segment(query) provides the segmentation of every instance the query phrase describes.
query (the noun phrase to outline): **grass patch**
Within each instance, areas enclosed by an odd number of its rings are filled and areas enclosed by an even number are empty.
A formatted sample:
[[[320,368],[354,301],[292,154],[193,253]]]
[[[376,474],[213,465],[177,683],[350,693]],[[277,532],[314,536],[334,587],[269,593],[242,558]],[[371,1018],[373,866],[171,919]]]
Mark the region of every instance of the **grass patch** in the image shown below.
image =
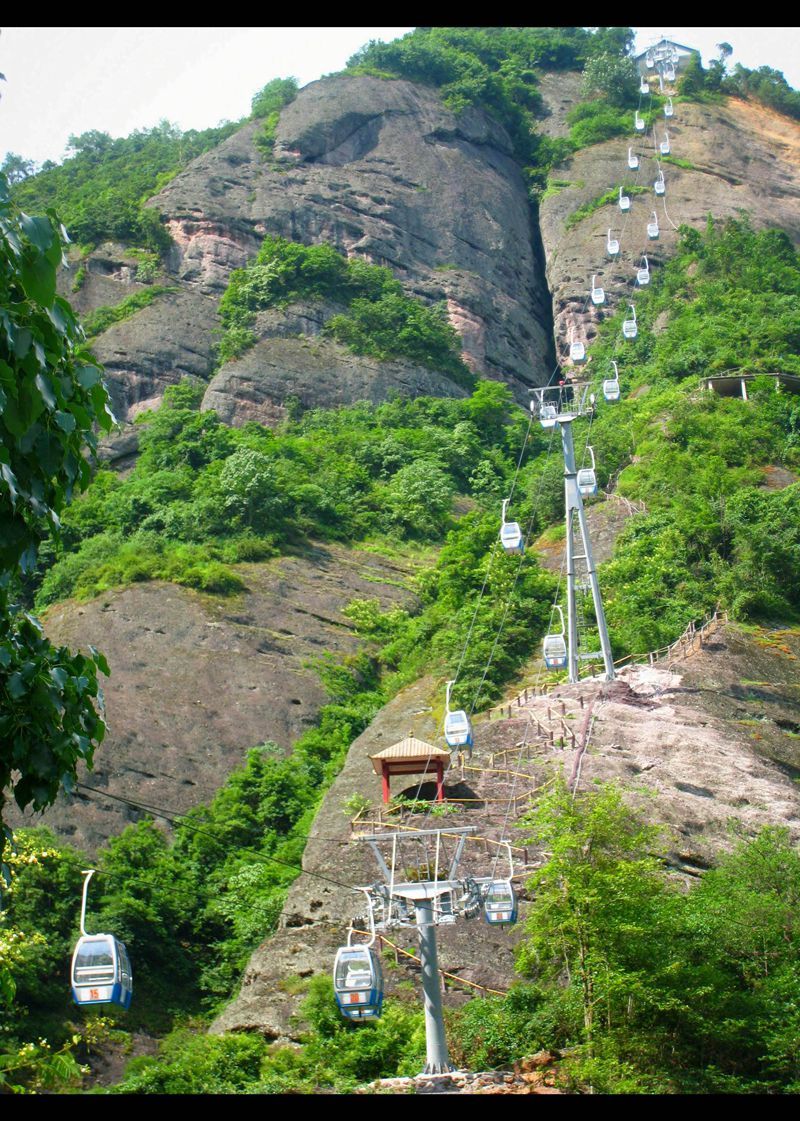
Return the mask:
[[[585,203],[571,214],[565,222],[565,229],[573,228],[582,221],[596,211],[608,205],[617,203],[619,196],[619,188],[613,188],[603,194]],[[623,189],[629,196],[647,194],[651,188],[642,186],[634,186],[628,187],[623,184]]]
[[[135,293],[113,306],[102,306],[87,315],[83,321],[83,327],[89,339],[95,338],[104,332],[113,325],[131,317],[140,310],[148,306],[161,296],[168,293],[178,291],[177,287],[156,285],[139,292]]]

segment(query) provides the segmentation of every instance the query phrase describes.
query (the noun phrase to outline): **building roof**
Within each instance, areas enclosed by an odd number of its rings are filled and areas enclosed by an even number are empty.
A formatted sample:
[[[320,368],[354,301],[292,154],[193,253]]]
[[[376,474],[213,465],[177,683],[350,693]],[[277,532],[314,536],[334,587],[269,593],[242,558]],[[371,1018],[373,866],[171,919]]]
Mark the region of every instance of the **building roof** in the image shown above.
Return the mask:
[[[415,761],[426,762],[438,759],[451,759],[451,754],[449,750],[434,746],[409,734],[403,740],[367,757],[372,761],[376,773],[381,773],[380,763],[386,761],[394,762],[407,761]]]
[[[700,54],[698,49],[670,40],[663,36],[657,43],[652,44],[644,50],[634,56],[635,60],[641,59],[649,52],[663,45],[669,45],[691,53]]]

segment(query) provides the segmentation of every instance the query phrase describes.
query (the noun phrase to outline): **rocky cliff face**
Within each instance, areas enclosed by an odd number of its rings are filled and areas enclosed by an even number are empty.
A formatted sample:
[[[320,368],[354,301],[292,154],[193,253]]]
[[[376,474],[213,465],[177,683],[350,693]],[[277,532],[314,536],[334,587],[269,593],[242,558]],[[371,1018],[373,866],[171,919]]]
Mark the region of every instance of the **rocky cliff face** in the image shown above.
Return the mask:
[[[659,144],[668,128],[672,156],[691,165],[685,168],[663,160],[666,194],[658,199],[652,188],[658,172],[652,134],[641,139],[635,133],[581,150],[553,173],[553,178],[570,184],[541,203],[541,234],[547,258],[547,277],[552,294],[557,347],[562,360],[567,358],[571,328],[577,338],[592,339],[603,316],[616,309],[620,302],[635,298],[635,273],[645,252],[655,270],[675,249],[678,227],[683,224],[703,228],[709,214],[720,220],[747,212],[756,228],[778,226],[800,245],[800,123],[751,102],[729,99],[723,104],[676,103],[673,119],[659,118],[656,131]],[[542,90],[550,114],[544,128],[551,136],[567,135],[566,112],[580,97],[580,74],[544,75]],[[623,184],[648,187],[647,193],[631,196],[631,210],[624,216],[615,202],[605,205],[571,227],[566,224],[578,208]],[[598,309],[588,302],[593,273],[606,293],[606,305]],[[608,227],[620,241],[620,254],[613,260],[605,253]],[[658,241],[649,240],[645,228],[655,209],[661,233]],[[643,153],[638,171],[627,169],[627,145]]]
[[[254,144],[263,123],[255,121],[194,162],[153,199],[175,242],[168,273],[180,292],[162,298],[104,334],[95,348],[106,369],[121,419],[157,401],[166,386],[187,373],[208,379],[212,370],[216,306],[232,270],[250,262],[266,233],[310,244],[328,242],[344,254],[390,267],[409,293],[427,301],[446,301],[450,320],[461,336],[465,360],[477,374],[506,381],[523,401],[527,385],[543,383],[552,368],[551,308],[525,186],[504,129],[477,109],[456,115],[445,109],[436,93],[403,81],[341,76],[310,84],[282,111],[273,157],[265,157]],[[286,344],[286,335],[309,339],[318,336],[326,309],[301,307],[266,317],[257,350],[220,371],[211,383],[205,407],[221,407],[230,423],[280,418],[287,394],[309,407],[367,399],[380,402],[393,393],[459,395],[463,392],[448,379],[407,362],[367,363],[332,343],[323,348]],[[133,271],[104,248],[87,263],[87,289],[81,298],[87,307],[135,290]]]
[[[340,657],[357,652],[363,645],[342,610],[352,598],[378,598],[385,609],[415,602],[408,586],[412,571],[401,559],[390,560],[362,551],[326,544],[300,555],[237,567],[248,589],[232,600],[206,596],[170,584],[148,583],[108,592],[85,604],[65,603],[52,608],[44,620],[50,640],[74,648],[95,644],[107,655],[113,674],[104,684],[108,731],[92,772],[83,774],[85,783],[110,793],[181,812],[210,799],[251,747],[272,739],[285,751],[315,720],[327,695],[310,663],[327,650]],[[77,846],[93,850],[139,815],[106,798],[62,798],[45,814],[45,822]],[[12,810],[11,825],[21,825],[21,816]]]

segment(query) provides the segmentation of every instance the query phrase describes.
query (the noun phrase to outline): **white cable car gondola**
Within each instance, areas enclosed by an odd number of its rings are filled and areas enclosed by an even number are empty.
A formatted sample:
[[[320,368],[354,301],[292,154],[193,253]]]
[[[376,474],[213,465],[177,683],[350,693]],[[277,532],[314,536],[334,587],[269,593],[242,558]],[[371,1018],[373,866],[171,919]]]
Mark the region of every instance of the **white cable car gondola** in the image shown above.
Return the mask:
[[[382,970],[379,957],[373,948],[375,933],[373,909],[369,895],[365,892],[368,900],[371,937],[368,943],[351,945],[353,929],[349,929],[347,945],[338,947],[333,968],[333,982],[336,1000],[340,1011],[345,1018],[359,1022],[378,1019],[381,1015],[384,991]]]
[[[623,194],[623,187],[620,185],[619,192],[619,209],[624,212],[629,211],[631,206],[631,201],[629,196]]]
[[[652,53],[648,52],[645,57],[645,64],[648,69],[653,69],[655,65],[655,61]]]
[[[132,970],[125,945],[111,934],[86,935],[85,919],[88,885],[95,870],[85,870],[81,917],[81,936],[76,944],[71,963],[71,988],[74,1002],[79,1005],[113,1003],[129,1010],[132,997]]]
[[[587,497],[596,495],[598,490],[595,466],[595,459],[592,446],[586,445],[591,457],[591,468],[582,467],[577,473],[577,486],[582,496]]]
[[[603,383],[603,392],[604,396],[607,401],[615,401],[619,399],[620,395],[620,390],[618,369],[616,361],[612,360],[612,364],[614,368],[614,377],[605,379]]]
[[[555,405],[551,404],[541,404],[539,414],[541,426],[546,429],[554,427],[557,421],[558,411]]]
[[[640,82],[640,93],[645,94],[649,93],[649,84],[646,77],[642,76]]]
[[[547,634],[543,641],[543,655],[546,666],[550,669],[558,669],[565,668],[567,663],[567,651],[565,639],[565,630],[563,614],[560,606],[556,605],[555,610],[559,613],[561,624],[561,629],[560,633]]]
[[[597,306],[604,304],[605,300],[605,293],[603,288],[596,286],[595,282],[596,280],[596,275],[593,275],[592,279],[591,296],[591,300],[594,305]]]
[[[635,308],[632,303],[628,305],[631,309],[631,318],[623,320],[622,328],[623,336],[627,339],[636,339],[638,331]]]
[[[635,119],[634,123],[636,131],[644,131],[645,127],[645,122],[636,109],[635,115]]]
[[[666,68],[665,73],[665,77],[668,82],[673,83],[676,77],[676,74],[673,63],[669,63]]]
[[[647,235],[650,240],[657,240],[660,234],[658,221],[656,212],[654,210],[653,215],[653,220],[647,224]]]
[[[518,910],[516,894],[513,885],[513,861],[509,842],[503,842],[507,850],[509,861],[509,873],[507,878],[499,879],[492,879],[484,888],[484,913],[487,923],[495,925],[513,923],[517,921]]]
[[[661,196],[665,195],[665,182],[663,172],[661,169],[654,183],[654,188],[656,196]]]
[[[574,342],[574,329],[570,330],[570,349],[569,354],[570,360],[574,363],[583,363],[586,359],[586,353],[584,343],[580,341]]]
[[[637,154],[633,153],[631,145],[628,149],[628,167],[632,170],[637,170],[639,167],[639,158]]]
[[[508,504],[511,499],[504,499],[502,505],[500,538],[501,544],[506,553],[511,554],[524,554],[524,538],[519,524],[515,521],[511,521],[507,522],[505,517]]]
[[[660,153],[665,156],[670,154],[670,145],[668,133],[665,129],[664,140],[660,144]]]
[[[446,701],[446,709],[444,725],[444,737],[449,748],[471,748],[473,744],[473,736],[471,724],[469,718],[464,710],[451,711],[449,706],[451,688],[456,681],[452,680],[447,682]]]
[[[612,232],[610,228],[607,232],[607,252],[609,256],[615,256],[619,254],[620,250],[620,245],[619,240],[611,236]]]
[[[664,114],[667,119],[673,117],[674,113],[672,98],[668,97],[666,105],[664,107]]]
[[[637,270],[637,283],[641,286],[645,286],[649,284],[650,278],[649,264],[646,255],[643,255],[643,259],[644,265]]]

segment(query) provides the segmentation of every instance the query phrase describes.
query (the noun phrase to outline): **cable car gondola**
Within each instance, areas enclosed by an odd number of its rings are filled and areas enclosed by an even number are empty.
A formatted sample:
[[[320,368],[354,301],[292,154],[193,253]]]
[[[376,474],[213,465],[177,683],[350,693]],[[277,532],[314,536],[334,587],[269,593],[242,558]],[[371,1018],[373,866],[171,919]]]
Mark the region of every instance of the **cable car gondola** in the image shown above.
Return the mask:
[[[596,495],[598,490],[595,466],[595,459],[592,446],[586,445],[591,457],[591,468],[582,467],[577,473],[577,482],[578,488],[582,496],[587,497]]]
[[[505,499],[502,506],[500,538],[501,544],[506,553],[511,554],[524,554],[524,541],[522,532],[519,524],[515,521],[506,522],[505,518],[506,510],[510,499]]]
[[[631,205],[631,201],[629,196],[623,194],[623,187],[620,185],[619,192],[619,202],[618,204],[621,211],[625,212],[630,210]]]
[[[660,153],[665,156],[670,154],[670,145],[668,133],[669,132],[665,131],[664,140],[660,144]]]
[[[88,885],[95,870],[85,870],[81,914],[81,935],[75,947],[71,962],[71,984],[73,1000],[79,1005],[114,1003],[126,1010],[130,1007],[133,983],[131,967],[125,944],[110,934],[102,933],[87,935],[85,928],[85,919]]]
[[[345,1018],[359,1022],[378,1019],[382,1012],[384,989],[382,970],[379,957],[373,948],[375,929],[372,903],[367,892],[371,937],[369,944],[352,945],[352,925],[348,933],[348,944],[337,949],[333,970],[333,983],[336,1000],[340,1011]]]
[[[646,255],[643,255],[644,266],[637,270],[637,283],[641,286],[649,285],[650,277],[649,264]]]
[[[639,156],[632,151],[632,147],[629,146],[628,151],[628,167],[632,170],[637,170],[639,167]]]
[[[620,395],[620,389],[617,363],[612,360],[612,364],[614,368],[614,377],[605,379],[603,383],[603,392],[604,396],[607,401],[615,401],[619,399]]]
[[[557,422],[558,411],[555,405],[551,404],[542,404],[540,407],[539,415],[541,426],[546,429],[554,427]]]
[[[596,307],[605,303],[605,293],[603,288],[595,286],[596,276],[594,274],[592,278],[591,297],[592,302]]]
[[[663,173],[660,169],[658,176],[654,182],[654,188],[656,195],[661,196],[665,195],[665,182]]]
[[[543,655],[546,666],[550,669],[558,669],[565,668],[567,663],[567,653],[563,613],[560,606],[556,605],[555,609],[559,614],[561,622],[561,632],[546,635],[543,641]]]
[[[511,854],[511,848],[509,842],[503,842],[507,850],[509,862],[509,875],[505,878],[492,879],[484,888],[484,915],[487,923],[495,925],[513,923],[517,921],[518,911],[517,899],[513,884],[513,860]]]
[[[675,81],[676,73],[673,65],[671,63],[667,65],[665,72],[665,77],[668,82],[672,83]]]
[[[640,82],[640,93],[645,94],[649,93],[649,84],[646,78],[642,75]]]
[[[570,349],[569,354],[570,360],[574,363],[583,363],[586,359],[585,345],[582,341],[574,342],[574,330],[570,329]]]
[[[654,210],[653,214],[653,218],[652,222],[649,222],[647,226],[647,235],[650,240],[657,240],[659,237],[660,231],[656,212]]]
[[[623,320],[622,328],[623,336],[627,339],[635,339],[637,335],[638,331],[635,308],[633,304],[629,304],[632,318]]]
[[[447,683],[446,702],[446,709],[444,725],[444,737],[449,748],[471,748],[473,744],[473,736],[471,723],[467,714],[464,710],[451,711],[449,705],[451,688],[456,681],[452,680]]]
[[[644,131],[645,127],[645,122],[636,109],[635,115],[635,119],[634,123],[636,131]]]
[[[664,107],[664,114],[667,119],[673,117],[674,113],[672,98],[668,97],[666,105]]]
[[[620,250],[620,245],[619,240],[611,236],[612,232],[610,228],[607,232],[607,252],[609,256],[615,256],[619,254]]]

